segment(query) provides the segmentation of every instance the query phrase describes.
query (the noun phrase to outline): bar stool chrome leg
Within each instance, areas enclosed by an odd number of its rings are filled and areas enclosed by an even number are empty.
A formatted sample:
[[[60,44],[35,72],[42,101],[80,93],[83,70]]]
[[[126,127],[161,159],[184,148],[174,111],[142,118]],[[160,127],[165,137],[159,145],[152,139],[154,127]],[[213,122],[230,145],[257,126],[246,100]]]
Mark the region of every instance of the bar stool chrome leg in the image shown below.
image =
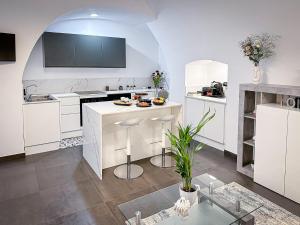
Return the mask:
[[[127,160],[126,164],[121,165],[117,167],[114,171],[115,176],[121,179],[134,179],[142,175],[143,173],[143,169],[141,166],[134,164],[131,163],[131,147],[130,132],[130,128],[128,124],[125,121],[123,126],[127,126],[127,144],[126,148]],[[138,124],[131,124],[130,122],[130,126],[133,126]]]
[[[167,116],[159,119],[158,119],[162,124],[162,151],[161,155],[155,156],[150,159],[151,164],[152,164],[155,166],[163,168],[167,168],[175,166],[175,162],[172,156],[166,155],[166,130],[165,123],[173,120],[173,116]]]
[[[166,155],[165,150],[165,148],[162,149],[162,154],[157,156],[155,156],[150,159],[151,164],[155,166],[163,168],[167,168],[175,166],[175,162],[173,158],[171,157],[173,156]]]

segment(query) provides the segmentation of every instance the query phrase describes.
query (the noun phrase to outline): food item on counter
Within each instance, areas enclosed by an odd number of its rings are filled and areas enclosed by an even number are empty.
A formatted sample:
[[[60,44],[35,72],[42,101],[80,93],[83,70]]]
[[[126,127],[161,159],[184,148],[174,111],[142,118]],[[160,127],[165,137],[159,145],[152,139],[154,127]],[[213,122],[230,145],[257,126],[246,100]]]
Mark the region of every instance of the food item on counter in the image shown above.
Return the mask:
[[[130,99],[126,97],[121,97],[121,101],[124,102],[130,102]]]
[[[151,103],[145,102],[141,102],[137,103],[137,106],[140,107],[150,107],[151,105]]]
[[[153,104],[158,105],[163,105],[165,103],[165,99],[162,97],[157,97],[159,98],[154,98],[153,100]]]
[[[152,100],[151,102],[151,99],[141,99],[138,101],[142,102],[146,102],[150,104],[151,104]]]
[[[139,95],[134,95],[133,98],[135,100],[140,100],[141,98],[141,96]]]
[[[121,97],[121,100],[114,101],[113,103],[116,105],[127,106],[131,106],[132,105],[132,101],[128,98],[124,97]]]

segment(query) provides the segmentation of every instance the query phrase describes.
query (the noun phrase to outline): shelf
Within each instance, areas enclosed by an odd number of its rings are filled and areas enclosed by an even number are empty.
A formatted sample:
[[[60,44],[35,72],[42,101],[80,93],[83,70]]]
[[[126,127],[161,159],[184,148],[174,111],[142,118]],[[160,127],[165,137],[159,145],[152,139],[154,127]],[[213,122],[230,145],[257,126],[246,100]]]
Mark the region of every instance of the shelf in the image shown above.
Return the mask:
[[[252,119],[255,120],[256,118],[256,114],[254,113],[247,113],[243,116],[246,118]]]
[[[250,165],[252,164],[248,164],[244,166],[241,167],[241,169],[240,167],[238,171],[252,178],[254,177],[254,168]]]
[[[255,141],[252,139],[248,140],[247,140],[243,142],[244,144],[249,145],[253,147],[255,146]]]

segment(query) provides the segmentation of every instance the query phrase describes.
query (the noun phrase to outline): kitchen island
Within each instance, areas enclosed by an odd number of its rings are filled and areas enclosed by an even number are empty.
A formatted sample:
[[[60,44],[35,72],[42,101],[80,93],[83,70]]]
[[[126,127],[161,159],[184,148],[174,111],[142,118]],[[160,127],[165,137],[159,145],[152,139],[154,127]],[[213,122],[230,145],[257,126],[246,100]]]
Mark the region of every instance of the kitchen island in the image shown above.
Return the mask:
[[[151,120],[152,118],[156,118],[171,114],[175,116],[174,121],[168,125],[168,129],[174,131],[175,133],[177,124],[182,122],[182,108],[181,104],[173,102],[168,102],[161,106],[152,105],[152,107],[142,108],[135,105],[127,106],[120,106],[115,105],[111,102],[87,103],[83,105],[83,156],[88,163],[101,180],[103,169],[119,165],[126,163],[126,155],[124,152],[126,145],[126,129],[116,125],[117,122],[124,121],[135,118],[141,119],[141,123],[132,129],[131,135],[132,145],[132,161],[138,160],[161,154],[161,126],[160,122]]]

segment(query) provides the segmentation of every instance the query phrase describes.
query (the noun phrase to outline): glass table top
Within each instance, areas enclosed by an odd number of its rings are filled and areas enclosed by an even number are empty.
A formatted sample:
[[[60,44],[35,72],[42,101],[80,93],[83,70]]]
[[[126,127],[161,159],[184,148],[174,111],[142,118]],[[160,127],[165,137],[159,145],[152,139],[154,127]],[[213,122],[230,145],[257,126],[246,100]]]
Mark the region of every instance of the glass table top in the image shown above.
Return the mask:
[[[188,225],[220,225],[239,224],[239,221],[243,221],[246,224],[254,224],[254,217],[250,214],[262,206],[263,205],[253,205],[247,204],[247,197],[241,195],[237,192],[230,191],[223,182],[208,174],[204,174],[193,178],[193,184],[200,185],[200,190],[198,194],[199,198],[197,203],[192,206],[189,210],[189,216],[184,217],[177,215],[173,207],[177,200],[180,198],[179,193],[179,184],[176,184],[141,197],[119,205],[119,208],[127,220],[127,223],[131,225],[137,225],[136,213],[140,211],[140,216],[142,220],[142,225],[152,224],[163,225],[175,225],[179,224]]]

